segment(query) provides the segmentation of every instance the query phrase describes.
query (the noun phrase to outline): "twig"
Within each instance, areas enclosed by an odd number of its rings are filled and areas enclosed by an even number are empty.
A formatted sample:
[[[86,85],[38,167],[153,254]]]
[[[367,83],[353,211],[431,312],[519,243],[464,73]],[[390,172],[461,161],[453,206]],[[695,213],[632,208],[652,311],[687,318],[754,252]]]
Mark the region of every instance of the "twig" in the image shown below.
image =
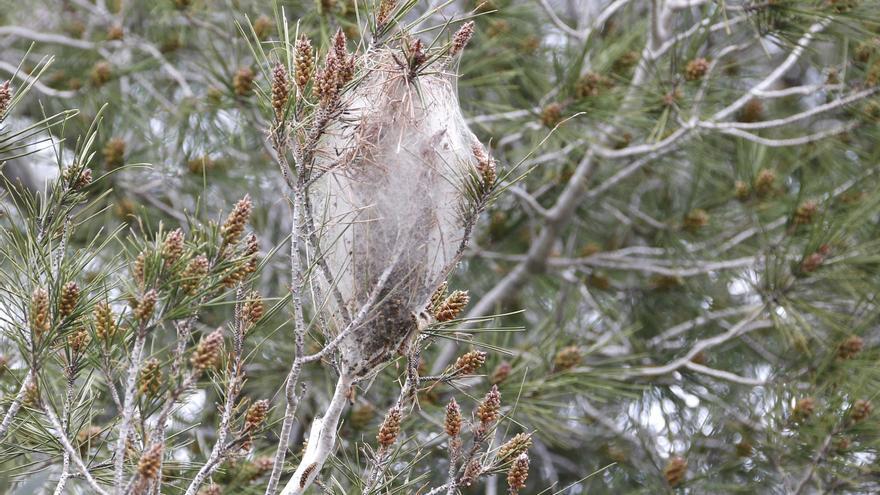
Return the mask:
[[[117,493],[122,493],[124,472],[125,450],[135,406],[135,396],[137,377],[141,364],[146,337],[146,323],[142,323],[136,334],[126,381],[122,415],[115,451],[114,472],[114,483]]]
[[[4,438],[7,431],[13,420],[18,413],[22,404],[28,388],[34,379],[34,371],[31,369],[26,376],[8,409],[5,414],[3,419],[0,423],[0,439]]]
[[[81,472],[84,478],[95,492],[100,495],[109,495],[97,482],[91,474],[88,468],[78,453],[69,440],[60,422],[54,412],[48,406],[44,410],[52,426],[58,431],[57,438],[61,443],[70,458]]]

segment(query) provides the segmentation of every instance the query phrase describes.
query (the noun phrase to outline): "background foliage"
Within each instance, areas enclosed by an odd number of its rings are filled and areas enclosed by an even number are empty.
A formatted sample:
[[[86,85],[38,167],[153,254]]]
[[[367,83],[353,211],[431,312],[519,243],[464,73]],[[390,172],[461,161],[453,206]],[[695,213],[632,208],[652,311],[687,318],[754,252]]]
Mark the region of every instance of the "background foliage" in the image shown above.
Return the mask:
[[[475,348],[489,352],[481,376],[426,386],[405,425],[388,492],[412,493],[443,480],[443,407],[453,395],[469,412],[494,382],[505,400],[504,436],[534,431],[528,493],[874,493],[880,489],[877,468],[878,428],[870,406],[878,391],[878,142],[880,63],[880,4],[873,0],[678,1],[494,0],[485,3],[449,2],[423,25],[442,25],[447,15],[474,16],[477,32],[460,62],[459,95],[473,131],[491,146],[500,170],[530,171],[487,210],[451,287],[470,290],[472,305],[460,321],[436,330],[438,338],[423,355],[425,375],[441,373],[458,355]],[[245,397],[272,400],[269,424],[254,440],[254,452],[225,465],[212,479],[230,493],[262,493],[283,407],[283,384],[293,351],[287,303],[289,212],[267,134],[269,68],[255,58],[247,38],[278,40],[281,15],[325,48],[338,27],[357,43],[372,5],[339,0],[315,2],[36,0],[0,3],[0,73],[18,90],[40,75],[2,123],[3,227],[0,399],[4,413],[27,373],[17,326],[37,280],[12,276],[50,262],[55,246],[39,236],[69,214],[75,226],[52,282],[57,289],[75,279],[89,305],[126,291],[109,276],[128,271],[145,245],[160,251],[165,234],[181,226],[187,233],[186,253],[216,244],[226,214],[245,193],[254,200],[250,228],[261,240],[260,267],[251,285],[266,297],[267,314],[248,336]],[[399,392],[405,366],[401,359],[356,393],[345,416],[336,457],[322,476],[331,493],[357,493],[378,426]],[[184,488],[211,449],[223,388],[212,374],[173,415],[174,450],[167,459],[168,494]],[[0,449],[0,491],[22,494],[54,489],[63,450],[40,423],[16,425]],[[73,390],[70,434],[110,429],[117,417],[102,375],[81,376]],[[232,318],[234,293],[220,289],[223,267],[195,310],[190,300],[163,309],[171,320],[195,315],[192,344]],[[327,366],[309,365],[304,372],[310,388],[299,408],[293,445],[299,445],[311,418],[321,413],[335,381]],[[69,202],[34,199],[65,167],[91,166],[95,183]],[[52,356],[41,382],[50,401],[63,401],[64,370],[72,357]],[[462,492],[503,493],[503,475],[489,477]],[[170,341],[147,350],[168,374]],[[124,362],[129,344],[110,348],[110,362]],[[417,1],[411,17],[437,6]],[[81,479],[72,479],[67,489],[88,491]]]

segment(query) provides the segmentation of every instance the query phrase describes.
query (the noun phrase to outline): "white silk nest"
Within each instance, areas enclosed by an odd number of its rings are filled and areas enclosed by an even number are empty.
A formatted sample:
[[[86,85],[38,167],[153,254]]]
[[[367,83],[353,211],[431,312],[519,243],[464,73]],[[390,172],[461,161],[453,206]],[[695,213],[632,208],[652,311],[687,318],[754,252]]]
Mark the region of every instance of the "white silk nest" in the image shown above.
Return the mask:
[[[322,252],[333,274],[346,308],[337,307],[330,283],[323,286],[337,333],[345,326],[344,311],[353,318],[373,299],[364,322],[340,344],[344,372],[354,377],[363,377],[403,348],[417,331],[421,314],[434,290],[448,276],[464,238],[466,218],[462,218],[465,184],[477,169],[474,147],[483,148],[464,120],[457,96],[455,75],[445,74],[440,61],[410,82],[390,49],[372,52],[363,57],[362,80],[342,96],[343,113],[329,128],[317,147],[316,168],[325,172],[316,185],[317,196],[313,206]]]

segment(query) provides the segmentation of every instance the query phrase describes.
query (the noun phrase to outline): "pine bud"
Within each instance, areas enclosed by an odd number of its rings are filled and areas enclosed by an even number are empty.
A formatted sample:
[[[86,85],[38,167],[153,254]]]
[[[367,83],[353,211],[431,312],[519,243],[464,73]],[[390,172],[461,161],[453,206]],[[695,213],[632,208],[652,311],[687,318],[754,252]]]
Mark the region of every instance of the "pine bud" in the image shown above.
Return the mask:
[[[74,311],[79,299],[80,291],[78,284],[72,281],[63,286],[59,303],[59,317],[63,319],[71,315]]]
[[[458,317],[459,315],[469,302],[469,296],[467,291],[458,291],[458,290],[451,293],[443,302],[435,313],[435,317],[437,321],[442,322],[450,321]]]
[[[837,354],[839,358],[844,360],[851,359],[861,352],[865,343],[862,338],[856,335],[852,335],[845,340],[839,345]]]
[[[453,370],[454,373],[462,375],[470,375],[483,366],[487,357],[487,353],[482,351],[475,350],[464,354],[457,359],[454,365]]]
[[[462,417],[459,405],[457,403],[453,397],[446,407],[446,411],[444,425],[446,434],[451,438],[458,436],[461,430],[462,422]]]
[[[234,287],[244,280],[250,271],[250,267],[248,262],[244,262],[227,270],[221,282],[225,287],[230,288]]]
[[[449,52],[449,57],[454,57],[461,53],[473,36],[475,28],[475,23],[472,21],[468,21],[460,27],[453,37]]]
[[[35,338],[39,338],[49,331],[51,324],[49,312],[49,294],[45,289],[38,287],[32,291],[30,309],[30,328]]]
[[[599,96],[604,90],[613,86],[612,81],[607,77],[601,74],[593,72],[589,72],[581,77],[577,83],[575,93],[578,98],[582,99]],[[674,91],[670,96],[674,99],[676,95]],[[669,98],[665,97],[664,103],[668,102]]]
[[[683,223],[684,228],[692,232],[694,232],[708,225],[710,217],[706,211],[699,208],[691,210],[684,218]]]
[[[734,187],[735,190],[734,193],[736,197],[739,201],[746,201],[751,193],[749,186],[746,182],[740,181],[736,181]]]
[[[816,271],[824,262],[825,257],[819,252],[814,252],[807,256],[806,256],[801,265],[801,270],[805,273],[811,273]]]
[[[138,389],[142,395],[151,397],[156,396],[161,387],[163,380],[159,361],[155,358],[151,358],[145,362],[140,371],[140,379]]]
[[[561,118],[562,112],[562,105],[555,102],[546,106],[542,111],[540,117],[541,123],[545,126],[551,128],[558,124]]]
[[[792,411],[793,416],[798,419],[808,419],[814,413],[815,409],[815,399],[811,397],[806,397],[797,401]]]
[[[742,440],[735,445],[736,454],[740,457],[748,457],[752,455],[754,448],[752,444],[746,440]]]
[[[493,385],[489,393],[487,393],[483,400],[479,405],[476,412],[476,416],[480,421],[482,426],[487,428],[500,417],[501,395],[496,385]]]
[[[529,456],[525,453],[521,453],[512,464],[508,472],[507,479],[510,495],[517,495],[520,489],[525,488],[529,469]]]
[[[262,41],[268,37],[272,30],[273,24],[272,20],[268,16],[264,15],[261,15],[254,21],[253,26],[254,32],[257,38]]]
[[[573,345],[565,347],[558,351],[554,359],[554,371],[565,371],[573,368],[581,364],[582,358],[583,360],[582,354],[578,346]]]
[[[814,201],[806,201],[797,207],[794,217],[794,223],[797,225],[804,225],[812,223],[815,216],[818,210],[818,204]]]
[[[111,340],[115,334],[116,328],[116,320],[108,302],[104,301],[100,301],[96,305],[93,311],[96,336],[102,341],[107,342]]]
[[[337,58],[334,51],[331,51],[327,54],[324,66],[316,75],[316,82],[314,90],[320,101],[323,107],[329,107],[337,101],[339,85],[338,84],[340,68],[340,63]]]
[[[697,58],[688,62],[685,68],[685,79],[689,81],[695,81],[703,78],[709,70],[709,63],[707,59],[703,58]]]
[[[126,151],[126,144],[125,140],[119,137],[112,137],[105,145],[102,151],[103,158],[107,169],[111,170],[119,167],[123,165]]]
[[[152,480],[156,478],[161,462],[163,450],[163,447],[161,443],[155,443],[144,452],[138,462],[138,473],[144,480]]]
[[[396,405],[390,409],[386,415],[383,422],[380,427],[377,437],[377,441],[382,448],[387,448],[394,444],[400,431],[401,415],[401,409]]]
[[[124,30],[120,25],[116,24],[107,29],[106,38],[109,41],[116,41],[124,39]]]
[[[341,89],[346,84],[353,79],[355,68],[355,60],[353,55],[349,54],[346,47],[347,41],[345,34],[340,27],[337,31],[334,37],[334,51],[335,57],[339,65],[339,70],[337,83],[337,87]]]
[[[236,71],[233,77],[233,89],[236,96],[241,97],[249,96],[253,88],[253,83],[256,76],[253,70],[248,67],[242,67]]]
[[[84,189],[88,187],[93,181],[93,174],[91,169],[87,168],[82,169],[77,177],[73,178],[69,177],[70,173],[70,169],[69,168],[64,171],[68,173],[66,178],[70,184],[70,187],[75,191],[79,191]]]
[[[764,107],[761,101],[757,99],[751,99],[742,108],[738,116],[738,121],[746,123],[757,122],[763,118]]]
[[[486,153],[482,145],[477,143],[472,146],[472,150],[477,162],[477,169],[483,182],[484,186],[488,189],[493,187],[497,179],[496,165],[494,159]]]
[[[191,295],[196,293],[202,281],[208,273],[209,269],[209,260],[203,255],[199,255],[190,261],[186,268],[183,271],[181,275],[181,287]]]
[[[531,434],[521,433],[516,435],[498,449],[496,458],[502,465],[516,458],[521,454],[526,452],[531,447],[532,443]]]
[[[311,79],[314,69],[314,65],[313,49],[310,41],[306,35],[302,33],[296,44],[295,69],[295,81],[301,93],[304,92],[305,88]]]
[[[512,367],[510,363],[506,361],[502,361],[502,362],[498,364],[493,372],[490,377],[490,383],[495,384],[499,384],[504,382],[508,377],[512,370]]]
[[[242,317],[244,321],[247,330],[263,317],[264,311],[264,305],[260,293],[253,289],[247,296],[242,308]]]
[[[83,448],[90,444],[94,444],[103,431],[101,427],[93,425],[91,425],[81,429],[76,436],[76,443]]]
[[[0,122],[4,119],[9,108],[10,103],[12,98],[12,91],[10,87],[10,81],[6,80],[0,87]]]
[[[179,228],[168,233],[165,238],[162,248],[162,255],[166,267],[169,267],[177,262],[181,257],[183,253],[184,243],[184,232]]]
[[[284,65],[280,62],[275,65],[273,72],[272,95],[272,104],[275,114],[276,121],[280,122],[284,120],[284,116],[288,101],[290,88],[290,83],[287,71]]]
[[[221,229],[224,247],[230,245],[236,244],[240,238],[249,219],[253,209],[253,205],[249,195],[245,195],[242,199],[237,202],[233,209],[229,214]]]
[[[674,487],[680,484],[685,478],[687,471],[687,462],[685,459],[676,456],[671,458],[668,462],[663,471],[664,476],[669,486]]]
[[[269,407],[269,403],[266,399],[254,402],[249,408],[246,413],[244,428],[245,431],[251,432],[259,428],[267,418]]]
[[[760,171],[755,179],[755,192],[757,192],[759,196],[766,196],[772,192],[776,184],[776,173],[769,169],[764,168]]]
[[[860,422],[864,420],[872,413],[873,407],[870,401],[860,399],[855,401],[852,407],[850,415],[851,419],[855,422]]]
[[[207,336],[202,338],[192,355],[191,359],[191,363],[194,368],[199,371],[214,367],[218,362],[221,348],[223,344],[223,336],[222,329],[219,328]]]
[[[91,72],[91,80],[95,87],[99,87],[109,82],[112,76],[112,67],[108,61],[99,61],[93,65]]]
[[[146,323],[153,315],[158,296],[155,289],[151,289],[147,292],[146,292],[138,303],[134,310],[134,315],[139,322]]]
[[[143,287],[145,282],[145,275],[146,253],[143,251],[138,254],[135,260],[131,270],[132,276],[135,281],[139,287]]]

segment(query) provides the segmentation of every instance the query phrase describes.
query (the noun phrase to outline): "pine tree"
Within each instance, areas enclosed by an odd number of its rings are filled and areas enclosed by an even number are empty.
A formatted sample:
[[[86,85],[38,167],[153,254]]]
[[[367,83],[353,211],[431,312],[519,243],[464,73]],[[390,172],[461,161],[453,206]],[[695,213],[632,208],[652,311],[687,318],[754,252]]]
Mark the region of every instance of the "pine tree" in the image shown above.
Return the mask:
[[[0,80],[0,491],[37,490],[58,493],[423,493],[668,493],[876,493],[877,311],[878,120],[880,116],[880,20],[877,2],[866,0],[656,0],[432,2],[304,0],[37,2],[2,2]]]

